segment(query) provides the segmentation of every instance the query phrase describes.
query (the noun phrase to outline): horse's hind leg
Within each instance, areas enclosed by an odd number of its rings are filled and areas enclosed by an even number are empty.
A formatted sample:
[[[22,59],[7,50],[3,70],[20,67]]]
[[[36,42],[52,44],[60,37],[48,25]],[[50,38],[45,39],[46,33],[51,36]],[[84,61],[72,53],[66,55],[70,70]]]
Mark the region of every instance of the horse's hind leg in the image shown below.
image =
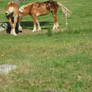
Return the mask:
[[[53,14],[54,18],[54,23],[53,30],[57,29],[59,26],[57,17],[56,12],[51,13]]]
[[[32,31],[32,32],[36,32],[37,30],[36,25],[37,27],[37,20],[36,16],[33,15],[32,18],[33,16],[34,27]]]
[[[41,31],[40,23],[38,21],[37,19],[38,31]]]

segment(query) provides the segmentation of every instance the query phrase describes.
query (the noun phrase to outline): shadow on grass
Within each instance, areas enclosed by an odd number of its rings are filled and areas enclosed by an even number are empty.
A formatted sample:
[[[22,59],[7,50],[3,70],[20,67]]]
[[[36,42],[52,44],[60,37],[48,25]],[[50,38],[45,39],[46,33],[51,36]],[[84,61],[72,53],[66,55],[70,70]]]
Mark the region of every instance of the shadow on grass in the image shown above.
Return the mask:
[[[22,23],[21,21],[21,26],[25,29],[33,29],[33,21],[23,21]],[[42,21],[44,22],[40,22],[40,26],[44,29],[48,29],[48,28],[49,25],[53,25],[53,22],[52,22]]]
[[[53,24],[53,22],[43,21],[39,23],[41,24],[40,25],[42,29],[47,29],[48,31],[47,30],[47,35],[50,36],[52,35],[51,27]],[[31,29],[32,30],[34,25],[33,22],[34,21],[25,21],[21,22],[21,27],[22,25],[23,29]],[[7,29],[6,30],[7,33],[10,33],[11,29],[11,27],[9,23],[10,22],[4,22],[2,23],[7,23],[8,25]],[[17,34],[22,31],[20,30],[18,30],[18,26],[19,26],[17,22],[16,26],[17,24],[16,29],[17,30],[15,30]]]

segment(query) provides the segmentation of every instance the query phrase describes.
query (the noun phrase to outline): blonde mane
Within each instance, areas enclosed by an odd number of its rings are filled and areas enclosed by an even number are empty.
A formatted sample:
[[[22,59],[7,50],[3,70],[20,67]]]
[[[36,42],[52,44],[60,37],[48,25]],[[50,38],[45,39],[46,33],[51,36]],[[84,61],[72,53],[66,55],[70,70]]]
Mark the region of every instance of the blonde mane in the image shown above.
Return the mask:
[[[12,1],[7,3],[9,4],[8,5],[15,2]]]
[[[24,5],[18,9],[20,10],[18,11],[23,12],[24,10],[24,8],[28,7],[28,6],[33,4],[34,3],[35,3],[34,1],[33,3],[30,3],[26,5]]]

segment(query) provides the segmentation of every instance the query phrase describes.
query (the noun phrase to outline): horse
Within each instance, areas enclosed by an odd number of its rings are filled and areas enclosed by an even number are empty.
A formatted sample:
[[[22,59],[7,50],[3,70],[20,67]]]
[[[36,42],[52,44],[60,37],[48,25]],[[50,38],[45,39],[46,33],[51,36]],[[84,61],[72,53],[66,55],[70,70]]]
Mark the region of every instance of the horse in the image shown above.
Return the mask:
[[[15,3],[14,2],[9,2],[8,5],[5,6],[5,14],[7,18],[11,27],[10,35],[11,34],[13,35],[16,36],[17,34],[16,34],[16,26],[18,22],[18,16],[19,16],[19,8],[18,5]],[[20,28],[20,26],[18,26],[18,28],[19,30],[23,30]],[[19,24],[18,24],[19,25]]]
[[[54,23],[53,30],[57,29],[59,26],[57,16],[57,11],[60,6],[63,12],[66,16],[71,15],[72,12],[62,4],[62,3],[51,0],[47,0],[49,1],[41,2],[33,2],[26,5],[23,5],[23,6],[19,8],[19,22],[20,22],[23,16],[28,15],[32,16],[34,24],[33,32],[40,31],[41,29],[40,24],[37,18],[38,16],[42,16],[47,14],[52,13],[52,14],[54,18]],[[37,31],[37,27],[38,25],[38,29]]]

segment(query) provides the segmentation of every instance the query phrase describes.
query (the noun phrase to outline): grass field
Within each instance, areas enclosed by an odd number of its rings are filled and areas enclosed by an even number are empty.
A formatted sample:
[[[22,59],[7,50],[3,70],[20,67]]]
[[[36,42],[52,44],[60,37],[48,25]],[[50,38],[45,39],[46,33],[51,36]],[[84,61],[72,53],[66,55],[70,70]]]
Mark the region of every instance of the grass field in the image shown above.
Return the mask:
[[[33,26],[32,19],[30,16],[25,16],[22,21],[22,25],[24,29],[25,29],[23,33],[20,34],[16,37],[10,35],[4,32],[0,32],[0,64],[13,64],[18,65],[17,70],[13,71],[7,75],[0,75],[0,92],[41,92],[45,90],[57,90],[67,92],[92,92],[92,1],[86,0],[75,0],[77,1],[71,0],[62,0],[63,4],[69,8],[73,12],[72,16],[68,18],[69,24],[67,30],[62,32],[61,30],[57,32],[52,32],[51,35],[48,35],[48,32],[43,32],[45,28],[46,29],[50,29],[53,25],[53,18],[51,14],[44,16],[39,17],[40,22],[43,29],[41,33],[35,33],[29,32],[29,30],[32,31]],[[0,22],[7,22],[7,20],[4,15],[4,8],[8,1],[11,1],[9,0],[0,0]],[[58,14],[60,28],[65,28],[65,21],[59,9]],[[20,4],[22,5],[26,3],[34,1],[35,0],[28,0],[23,3]],[[60,2],[62,2],[60,0],[56,0]],[[43,0],[39,0],[37,1],[41,1]]]

